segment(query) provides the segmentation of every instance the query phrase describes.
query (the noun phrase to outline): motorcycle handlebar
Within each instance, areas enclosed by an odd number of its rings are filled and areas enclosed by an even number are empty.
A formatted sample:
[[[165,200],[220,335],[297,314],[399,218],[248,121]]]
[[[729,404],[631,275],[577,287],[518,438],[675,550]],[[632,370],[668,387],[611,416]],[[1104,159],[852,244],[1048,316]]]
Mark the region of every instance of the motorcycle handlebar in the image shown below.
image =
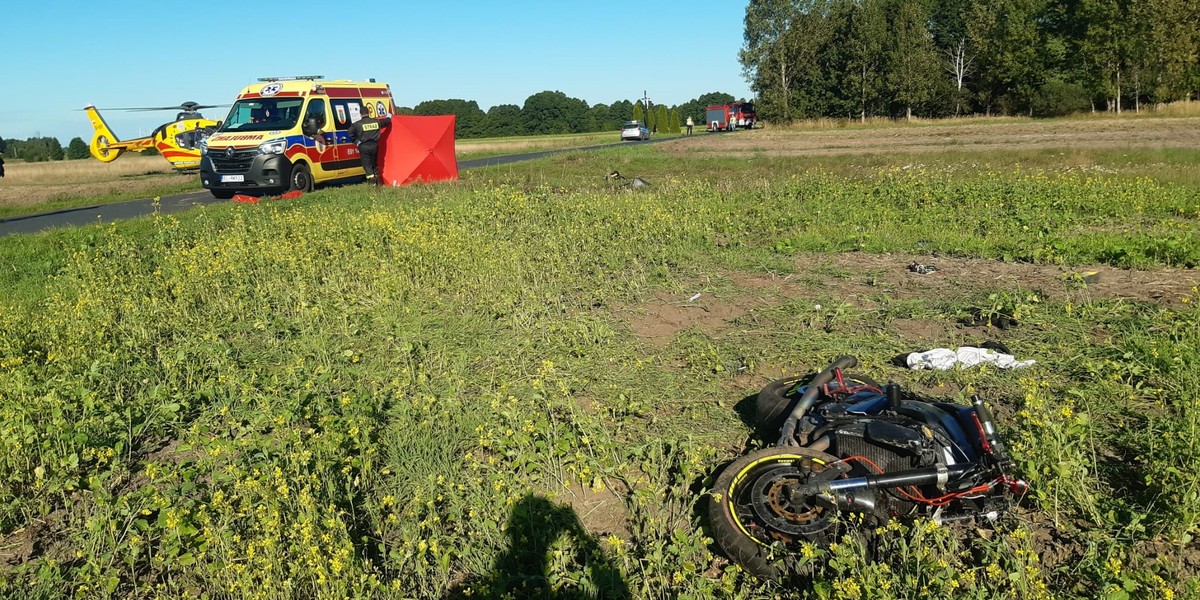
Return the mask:
[[[787,418],[782,428],[779,445],[787,444],[794,434],[797,422],[801,419],[810,407],[814,404],[822,386],[832,380],[836,371],[851,368],[857,365],[857,359],[850,355],[843,355],[821,371],[807,384],[807,388]]]

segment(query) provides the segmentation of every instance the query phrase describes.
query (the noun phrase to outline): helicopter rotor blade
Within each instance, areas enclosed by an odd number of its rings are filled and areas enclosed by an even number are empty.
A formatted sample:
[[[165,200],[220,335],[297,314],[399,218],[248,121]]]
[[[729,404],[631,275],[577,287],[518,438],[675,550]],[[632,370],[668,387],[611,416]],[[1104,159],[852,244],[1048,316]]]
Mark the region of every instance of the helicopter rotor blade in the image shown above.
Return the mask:
[[[228,104],[208,105],[203,105],[192,102],[186,102],[182,104],[173,106],[147,107],[121,107],[99,108],[97,110],[138,112],[161,111],[171,110],[180,111],[195,111],[204,109],[228,106]]]

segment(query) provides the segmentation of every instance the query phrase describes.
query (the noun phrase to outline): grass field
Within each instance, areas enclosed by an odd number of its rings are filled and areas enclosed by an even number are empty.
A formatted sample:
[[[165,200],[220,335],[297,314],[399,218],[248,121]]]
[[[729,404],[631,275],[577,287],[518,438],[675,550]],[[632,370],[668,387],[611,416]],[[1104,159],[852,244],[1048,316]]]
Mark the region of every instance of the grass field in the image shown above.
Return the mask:
[[[912,144],[886,152],[792,153],[812,132],[757,131],[583,153],[464,173],[460,182],[381,190],[358,185],[319,191],[292,202],[218,206],[102,226],[0,240],[0,429],[0,597],[520,598],[1200,598],[1200,395],[1200,200],[1195,149],[1120,144],[968,150],[927,145],[918,128],[880,127],[870,136],[914,136]],[[994,528],[899,522],[880,530],[881,560],[867,560],[854,538],[811,551],[828,564],[805,589],[781,589],[755,581],[715,551],[701,514],[715,472],[748,448],[761,445],[741,416],[747,398],[781,375],[812,371],[847,352],[860,358],[859,371],[959,403],[975,391],[990,401],[1031,492]],[[1038,365],[1026,370],[905,371],[889,364],[899,352],[997,339]],[[1015,316],[1015,328],[968,327],[959,319],[974,312]],[[611,187],[602,176],[613,168],[652,182],[642,190]],[[1166,125],[1150,119],[1138,134],[1197,125],[1185,116]],[[930,276],[906,271],[912,260],[940,267]]]

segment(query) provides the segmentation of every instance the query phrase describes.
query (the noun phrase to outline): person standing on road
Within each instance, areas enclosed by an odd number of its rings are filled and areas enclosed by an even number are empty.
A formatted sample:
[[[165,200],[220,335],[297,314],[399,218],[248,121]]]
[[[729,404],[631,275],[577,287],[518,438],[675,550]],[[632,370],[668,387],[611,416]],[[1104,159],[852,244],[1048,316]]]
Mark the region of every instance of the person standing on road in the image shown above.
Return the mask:
[[[694,123],[693,118],[689,115],[686,120],[686,131],[687,131],[686,135],[691,136],[693,132]]]
[[[373,118],[369,116],[369,108],[364,105],[360,119],[351,125],[348,132],[350,140],[358,146],[361,160],[368,182],[378,185],[377,166],[378,143],[381,130],[391,125],[391,120],[387,118]]]

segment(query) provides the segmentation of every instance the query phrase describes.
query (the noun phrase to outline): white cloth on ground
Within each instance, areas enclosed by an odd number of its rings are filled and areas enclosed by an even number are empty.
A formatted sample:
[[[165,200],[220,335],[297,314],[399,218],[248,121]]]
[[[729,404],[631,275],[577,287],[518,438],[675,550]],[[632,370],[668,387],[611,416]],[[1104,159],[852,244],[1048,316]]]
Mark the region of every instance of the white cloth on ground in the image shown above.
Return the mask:
[[[969,367],[984,363],[992,364],[1002,369],[1024,368],[1036,364],[1034,360],[1018,360],[1013,356],[985,348],[966,346],[953,350],[946,348],[938,348],[920,352],[909,353],[905,360],[909,368],[913,370],[927,369],[948,370],[956,366]]]

